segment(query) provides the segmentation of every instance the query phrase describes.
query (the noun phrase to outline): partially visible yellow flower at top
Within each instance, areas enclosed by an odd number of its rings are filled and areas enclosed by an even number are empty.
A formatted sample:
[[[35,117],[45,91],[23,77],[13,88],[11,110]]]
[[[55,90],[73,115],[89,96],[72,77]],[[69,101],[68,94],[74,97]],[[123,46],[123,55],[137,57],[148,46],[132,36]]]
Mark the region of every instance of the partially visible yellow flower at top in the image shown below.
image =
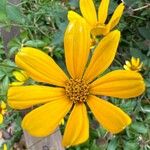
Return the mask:
[[[6,112],[6,105],[4,101],[1,101],[0,104],[0,124],[2,124],[4,119],[4,115]]]
[[[17,81],[12,82],[10,85],[11,86],[16,86],[23,85],[28,78],[29,78],[26,72],[22,70],[20,71],[13,71],[13,73],[12,73],[15,78]]]
[[[125,70],[136,71],[137,72],[141,71],[143,64],[144,63],[140,62],[140,58],[137,58],[133,57],[132,56],[131,61],[125,61],[125,65],[123,66]]]
[[[75,20],[70,22],[65,33],[64,40],[64,46],[66,66],[68,73],[67,75],[55,62],[52,58],[43,52],[37,49],[29,47],[24,47],[16,54],[15,61],[18,66],[27,72],[30,77],[36,81],[46,83],[45,85],[31,85],[10,87],[8,91],[8,103],[12,108],[19,109],[31,108],[34,104],[40,106],[33,110],[25,116],[22,122],[22,127],[30,134],[37,137],[43,137],[53,133],[59,125],[61,121],[66,115],[68,113],[70,114],[66,125],[63,137],[63,145],[67,147],[85,142],[89,137],[89,120],[86,106],[88,105],[95,117],[104,128],[114,134],[119,133],[131,123],[131,119],[123,110],[109,102],[99,97],[101,95],[119,98],[132,98],[138,96],[144,92],[145,86],[142,76],[137,72],[122,70],[116,70],[108,73],[98,78],[111,64],[115,56],[120,39],[120,31],[116,30],[109,33],[99,42],[90,58],[90,35],[86,23],[79,20]],[[89,57],[90,61],[88,61]]]
[[[68,13],[68,17],[69,21],[71,21],[75,19],[83,19],[88,23],[90,31],[91,31],[92,35],[96,36],[99,35],[105,35],[107,34],[118,24],[123,13],[124,8],[124,4],[123,3],[119,4],[117,8],[115,10],[111,18],[107,24],[106,21],[106,20],[108,16],[108,11],[110,0],[101,0],[98,11],[98,15],[97,16],[96,10],[94,5],[93,0],[79,0],[80,2],[80,9],[83,16],[82,18],[80,15],[73,11],[69,11]]]

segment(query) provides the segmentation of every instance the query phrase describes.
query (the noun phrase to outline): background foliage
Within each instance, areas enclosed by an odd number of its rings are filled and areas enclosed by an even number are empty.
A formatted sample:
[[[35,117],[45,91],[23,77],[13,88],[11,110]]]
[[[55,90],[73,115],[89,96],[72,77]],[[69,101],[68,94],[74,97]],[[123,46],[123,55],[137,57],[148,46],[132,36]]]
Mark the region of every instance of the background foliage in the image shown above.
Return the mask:
[[[99,126],[91,114],[90,117],[91,127],[89,140],[85,143],[76,147],[69,148],[69,150],[150,150],[150,10],[148,6],[150,6],[149,0],[124,0],[126,7],[124,14],[118,27],[122,34],[122,36],[118,51],[114,62],[111,66],[108,71],[118,69],[118,68],[122,69],[125,60],[130,60],[131,56],[139,57],[144,64],[141,73],[145,79],[146,87],[146,92],[140,97],[130,100],[120,100],[112,98],[107,99],[120,107],[131,116],[133,123],[124,131],[116,135],[112,135]],[[29,0],[22,0],[18,5],[14,5],[5,0],[0,0],[0,26],[9,31],[14,25],[20,28],[20,34],[9,42],[7,46],[8,50],[4,50],[4,43],[2,36],[0,38],[0,100],[6,101],[7,90],[10,83],[16,80],[12,74],[13,71],[18,69],[14,62],[14,56],[20,47],[25,46],[30,46],[38,48],[46,52],[56,60],[58,64],[64,67],[63,60],[64,60],[63,41],[63,36],[65,28],[68,23],[67,16],[67,11],[71,9],[79,12],[78,0]],[[0,145],[1,147],[3,142],[7,142],[8,147],[14,147],[12,148],[21,147],[23,150],[23,145],[20,139],[22,132],[20,124],[23,114],[22,112],[11,110],[9,107],[5,117],[4,123],[0,125],[0,132],[2,135],[0,138]],[[109,15],[111,15],[114,9],[120,2],[119,0],[111,0],[109,11]],[[30,80],[25,84],[33,84],[35,81]],[[96,0],[95,3],[98,7],[100,0]],[[64,126],[62,125],[60,130],[64,131]]]

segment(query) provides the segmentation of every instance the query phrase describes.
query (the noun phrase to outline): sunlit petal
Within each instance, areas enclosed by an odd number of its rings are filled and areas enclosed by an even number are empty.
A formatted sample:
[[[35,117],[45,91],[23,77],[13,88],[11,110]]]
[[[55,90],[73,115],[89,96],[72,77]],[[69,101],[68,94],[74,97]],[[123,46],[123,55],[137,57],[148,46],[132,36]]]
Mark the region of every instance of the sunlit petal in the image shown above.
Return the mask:
[[[75,21],[71,21],[67,28],[66,32],[65,33],[64,41],[65,53],[66,64],[68,71],[72,78],[81,78],[83,74],[85,67],[85,66],[87,62],[90,49],[90,36],[88,28],[85,22],[83,21],[77,20],[73,20]]]
[[[113,60],[115,56],[117,48],[119,43],[120,37],[120,32],[117,30],[110,32],[109,34],[102,39],[96,48],[94,52],[89,65],[85,73],[83,78],[87,81],[90,82],[95,78],[101,73],[103,72],[109,67]]]
[[[98,98],[94,96],[90,96],[88,101],[87,102],[96,119],[97,119],[102,126],[110,132],[115,134],[120,132],[127,126],[131,123],[131,121],[130,117],[119,108],[114,105],[110,103],[105,100]]]
[[[89,122],[88,120],[86,106],[83,104],[76,104],[73,109],[71,113],[68,121],[66,127],[63,139],[63,145],[66,146],[76,145],[81,143],[87,140],[89,136]]]
[[[90,25],[95,25],[97,22],[97,16],[95,8],[93,1],[94,0],[80,0],[80,9],[84,18],[85,18]]]
[[[98,21],[100,24],[104,24],[107,18],[109,5],[110,0],[101,0],[101,1],[98,11]]]
[[[145,85],[142,76],[138,73],[133,71],[121,70],[116,70],[118,71],[113,71],[107,74],[93,82],[91,85],[90,93],[97,95],[114,96],[112,97],[123,98],[130,98],[135,97],[140,95],[144,92],[145,88]]]
[[[108,24],[109,25],[107,25],[110,30],[112,29],[118,24],[123,13],[124,8],[124,4],[122,2],[116,9],[113,14],[113,15],[110,20]]]
[[[7,101],[9,105],[13,108],[18,109],[23,109],[28,108],[34,105],[41,104],[51,101],[56,100],[62,97],[64,97],[65,93],[65,90],[62,88],[51,87],[45,86],[32,85],[30,86],[21,86],[11,87],[9,88],[7,97],[8,97]]]
[[[27,114],[24,118],[22,124],[23,129],[27,131],[30,135],[38,137],[41,137],[49,135],[57,128],[60,122],[69,111],[72,106],[72,102],[66,98],[61,98],[55,101],[52,101],[48,103],[43,105]]]
[[[55,63],[53,59],[43,52],[37,49],[29,47],[23,47],[20,52],[18,52],[15,58],[16,64],[24,70],[25,70],[28,75],[35,80],[41,82],[45,82],[51,84],[60,86],[64,86],[67,79],[68,79],[64,72],[61,70],[59,66]]]

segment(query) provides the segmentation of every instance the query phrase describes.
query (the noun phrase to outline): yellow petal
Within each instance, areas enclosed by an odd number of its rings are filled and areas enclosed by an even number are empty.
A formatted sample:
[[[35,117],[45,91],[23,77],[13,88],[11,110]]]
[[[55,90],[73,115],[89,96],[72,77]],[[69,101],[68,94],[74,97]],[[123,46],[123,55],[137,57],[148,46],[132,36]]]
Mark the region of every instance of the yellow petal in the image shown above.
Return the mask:
[[[0,124],[4,123],[3,122],[3,116],[4,115],[0,114]]]
[[[1,101],[1,108],[4,109],[6,108],[6,103],[3,101]]]
[[[140,64],[140,59],[138,57],[137,60],[136,66],[139,66]]]
[[[85,22],[83,21],[77,20],[75,20],[70,22],[65,33],[64,41],[65,53],[66,64],[68,71],[70,74],[72,78],[81,78],[84,71],[85,66],[87,62],[90,49],[90,36],[88,28]]]
[[[130,98],[135,97],[140,95],[144,92],[145,88],[145,85],[142,77],[140,74],[133,71],[121,70],[116,70],[118,71],[113,71],[107,74],[93,82],[91,85],[90,93],[97,95],[114,96],[112,97],[123,98]]]
[[[20,72],[24,75],[26,81],[29,77],[25,71],[21,70]]]
[[[67,79],[68,79],[66,75],[65,74],[54,61],[53,59],[43,52],[37,49],[29,47],[23,47],[20,52],[18,52],[15,58],[17,65],[27,72],[28,75],[35,80],[41,82],[45,82],[51,84],[60,86],[64,86]]]
[[[18,81],[23,82],[27,79],[26,78],[21,72],[17,71],[13,71],[12,75],[13,73],[13,75]]]
[[[141,69],[143,65],[143,62],[139,64],[141,65],[138,66],[138,69],[142,70]]]
[[[7,145],[5,143],[3,146],[3,150],[7,150]]]
[[[73,109],[68,120],[65,131],[63,138],[63,145],[68,147],[71,146],[79,144],[84,142],[88,139],[89,135],[89,123],[87,113],[86,106],[83,104],[76,104]]]
[[[95,8],[93,1],[94,0],[80,0],[80,9],[81,11],[83,16],[91,26],[94,26],[97,22],[97,16]]]
[[[68,20],[71,21],[78,20],[85,21],[87,25],[87,26],[89,29],[90,31],[92,29],[92,25],[91,27],[90,24],[87,23],[85,19],[85,18],[82,17],[77,13],[73,11],[69,11],[68,14]]]
[[[95,36],[101,35],[105,35],[109,32],[108,29],[108,27],[107,29],[105,25],[100,25],[98,26],[97,26],[91,29],[91,34]]]
[[[125,61],[125,64],[130,68],[131,67],[131,63],[129,61]]]
[[[33,136],[38,137],[43,137],[52,134],[54,131],[58,126],[60,122],[69,111],[72,106],[72,102],[66,98],[61,98],[55,101],[52,101],[48,103],[43,105],[27,114],[24,118],[22,122],[22,126],[24,130],[25,130],[30,134]]]
[[[101,24],[104,24],[106,20],[108,15],[108,11],[109,5],[110,0],[101,0],[101,1],[98,12],[98,20],[99,18],[98,22]]]
[[[134,67],[138,67],[140,64],[140,59],[138,58],[133,57],[131,58],[131,62],[133,66]]]
[[[110,30],[112,29],[118,24],[123,13],[124,8],[124,4],[123,3],[119,4],[119,5],[114,12],[113,15],[110,20],[108,24],[109,25],[107,25]]]
[[[68,20],[71,21],[79,19],[84,20],[84,18],[82,17],[77,13],[73,11],[68,11]]]
[[[117,30],[115,30],[110,33],[102,39],[96,48],[92,57],[89,65],[85,73],[83,78],[88,82],[90,82],[95,78],[101,73],[103,72],[109,67],[113,60],[115,56],[117,48],[119,43],[120,37],[120,32]]]
[[[132,57],[131,60],[132,65],[135,65],[137,60],[136,59],[135,57]]]
[[[10,86],[19,86],[24,84],[24,82],[13,82],[8,85]]]
[[[131,123],[131,121],[130,117],[119,108],[114,105],[110,103],[105,100],[98,98],[94,96],[90,96],[87,102],[89,106],[95,117],[104,128],[108,131],[114,134],[117,133],[121,132],[127,126]]]
[[[125,65],[122,67],[126,70],[130,70],[131,72],[131,69],[126,65]]]
[[[4,116],[7,111],[7,109],[2,109],[1,112],[2,116],[3,114]]]
[[[29,86],[21,86],[11,87],[9,88],[7,97],[8,97],[7,101],[9,105],[13,108],[18,109],[23,109],[28,108],[34,105],[39,104],[45,103],[47,102],[56,100],[60,98],[64,97],[65,93],[65,92],[63,88],[59,88],[44,86],[33,85]]]

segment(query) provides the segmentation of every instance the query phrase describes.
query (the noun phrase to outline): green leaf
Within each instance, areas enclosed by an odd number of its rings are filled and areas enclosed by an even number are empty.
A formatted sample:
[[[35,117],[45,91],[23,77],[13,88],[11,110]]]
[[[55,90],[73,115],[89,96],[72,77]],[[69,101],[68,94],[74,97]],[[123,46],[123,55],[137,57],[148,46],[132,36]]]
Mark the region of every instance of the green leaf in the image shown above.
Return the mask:
[[[8,76],[5,76],[3,80],[2,79],[2,84],[1,89],[2,87],[1,92],[4,96],[5,95],[6,95],[9,85],[10,82]]]
[[[1,0],[0,3],[0,22],[5,22],[7,19],[6,6],[6,0]]]
[[[144,123],[138,122],[134,122],[136,123],[131,124],[131,126],[130,126],[132,130],[133,130],[138,133],[145,134],[149,131],[148,130],[146,126],[145,127]]]
[[[0,72],[0,81],[5,75],[5,74],[1,69]]]
[[[109,12],[107,13],[112,14],[113,13],[117,6],[117,2],[111,0],[110,3],[109,8]]]
[[[140,59],[144,58],[144,56],[142,52],[141,51],[141,50],[134,48],[132,48],[131,46],[130,51],[131,56],[138,58],[142,58]]]
[[[19,7],[12,5],[7,5],[6,9],[7,11],[8,18],[12,21],[19,23],[24,23],[23,15],[22,14],[19,8]]]
[[[122,150],[139,150],[139,145],[137,141],[136,142],[132,141],[126,141],[128,142],[124,141],[124,149]]]
[[[138,30],[141,35],[142,36],[146,39],[150,39],[150,28],[143,27],[139,27]]]
[[[42,48],[47,45],[44,41],[38,40],[30,40],[28,41],[23,45],[37,48]]]
[[[117,148],[118,142],[118,138],[116,138],[118,137],[114,138],[110,141],[108,145],[107,150],[116,150]]]

